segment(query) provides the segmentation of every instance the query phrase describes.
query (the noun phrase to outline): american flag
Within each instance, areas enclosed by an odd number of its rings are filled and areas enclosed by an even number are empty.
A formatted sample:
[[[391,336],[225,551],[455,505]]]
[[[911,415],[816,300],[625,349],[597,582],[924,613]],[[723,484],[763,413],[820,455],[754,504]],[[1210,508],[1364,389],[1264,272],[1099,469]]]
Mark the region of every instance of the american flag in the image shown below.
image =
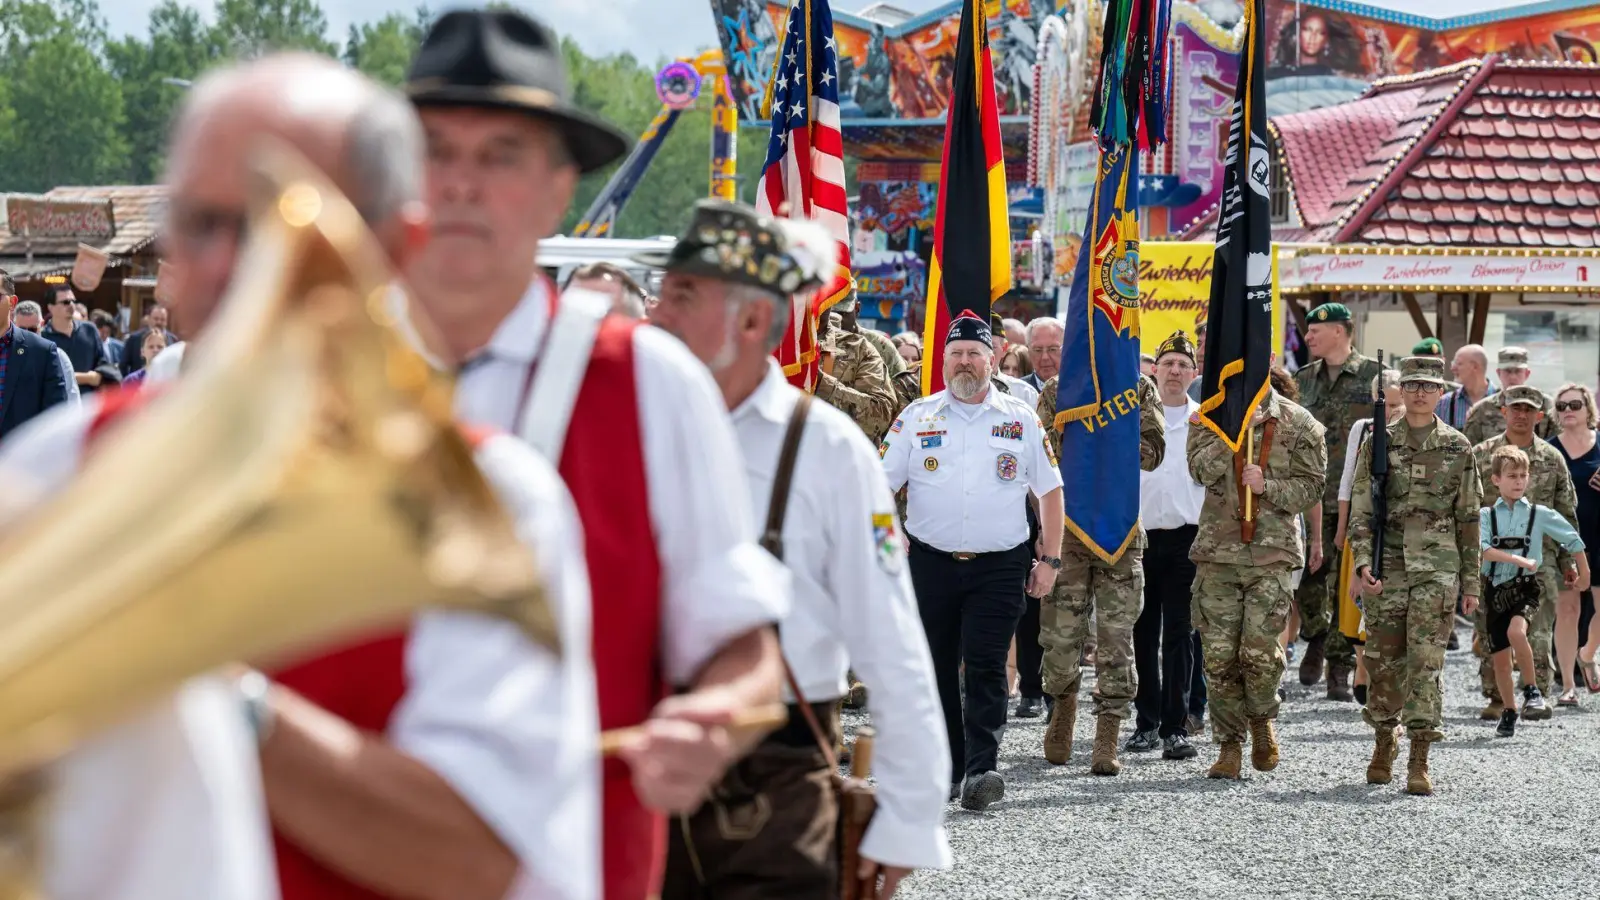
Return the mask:
[[[792,5],[773,81],[769,86],[771,133],[756,208],[764,214],[814,221],[837,240],[838,264],[834,276],[812,298],[795,300],[789,330],[776,354],[792,384],[810,390],[815,385],[817,362],[817,329],[822,313],[848,295],[852,285],[847,206],[838,89],[837,47],[828,0],[798,0]]]

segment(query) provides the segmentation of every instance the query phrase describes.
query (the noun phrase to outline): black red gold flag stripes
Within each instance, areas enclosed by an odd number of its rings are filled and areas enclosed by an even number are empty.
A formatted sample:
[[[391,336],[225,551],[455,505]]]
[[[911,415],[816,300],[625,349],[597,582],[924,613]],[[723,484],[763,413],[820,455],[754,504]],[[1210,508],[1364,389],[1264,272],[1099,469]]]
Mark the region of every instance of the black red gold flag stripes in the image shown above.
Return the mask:
[[[1253,412],[1269,390],[1268,374],[1272,358],[1272,256],[1270,225],[1270,159],[1266,136],[1264,0],[1249,0],[1246,10],[1247,27],[1224,167],[1224,189],[1218,227],[1210,296],[1199,419],[1236,452],[1240,449]]]
[[[960,27],[942,159],[939,194],[925,311],[922,391],[925,396],[943,389],[942,361],[945,338],[953,317],[966,308],[988,321],[993,303],[1012,288],[1012,272],[1007,193],[1000,125],[983,0],[965,0]]]

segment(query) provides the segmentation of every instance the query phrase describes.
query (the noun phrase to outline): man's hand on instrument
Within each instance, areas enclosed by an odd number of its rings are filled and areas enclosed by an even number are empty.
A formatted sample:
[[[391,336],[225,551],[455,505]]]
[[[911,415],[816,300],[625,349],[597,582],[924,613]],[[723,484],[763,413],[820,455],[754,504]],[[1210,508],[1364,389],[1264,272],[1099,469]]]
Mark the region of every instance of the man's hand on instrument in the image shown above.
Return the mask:
[[[690,813],[701,805],[713,785],[735,760],[734,743],[726,726],[734,721],[738,711],[733,697],[715,689],[668,697],[659,703],[638,733],[619,753],[631,768],[636,793],[646,806],[667,813]]]
[[[1357,573],[1361,590],[1368,596],[1377,596],[1382,594],[1383,582],[1373,578],[1369,567],[1364,566],[1359,569]]]
[[[1252,464],[1247,464],[1242,468],[1241,480],[1254,494],[1259,495],[1264,492],[1264,473],[1260,466]]]
[[[899,883],[914,870],[910,868],[895,866],[882,865],[863,856],[857,874],[858,881],[872,880],[868,883],[875,883],[879,886],[876,894],[863,894],[867,900],[875,896],[879,900],[889,900],[895,893]]]
[[[1479,602],[1478,597],[1471,595],[1463,594],[1462,601],[1462,608],[1464,615],[1470,617],[1474,615],[1477,609]]]

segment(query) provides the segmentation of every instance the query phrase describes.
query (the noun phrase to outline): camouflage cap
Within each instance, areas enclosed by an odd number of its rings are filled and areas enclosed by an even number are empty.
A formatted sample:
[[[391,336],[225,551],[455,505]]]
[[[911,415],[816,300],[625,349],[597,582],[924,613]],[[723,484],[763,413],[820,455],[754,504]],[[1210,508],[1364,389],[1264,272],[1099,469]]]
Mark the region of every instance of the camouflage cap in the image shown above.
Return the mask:
[[[1537,389],[1526,384],[1503,389],[1498,395],[1499,399],[1499,404],[1503,409],[1515,405],[1524,405],[1542,411],[1544,407],[1544,395]]]
[[[1330,302],[1318,306],[1310,311],[1307,315],[1307,324],[1349,322],[1353,319],[1350,309],[1342,303]]]
[[[1498,363],[1497,368],[1507,370],[1528,369],[1529,354],[1525,347],[1508,346],[1498,351]]]
[[[1398,367],[1400,384],[1417,382],[1437,384],[1442,387],[1446,385],[1444,360],[1429,356],[1410,356],[1401,360]]]
[[[1180,329],[1163,341],[1156,353],[1156,361],[1169,353],[1178,353],[1187,357],[1191,363],[1196,362],[1197,349],[1194,343],[1184,331]]]
[[[1435,355],[1442,356],[1443,350],[1442,343],[1437,337],[1429,337],[1419,340],[1412,348],[1412,355]]]

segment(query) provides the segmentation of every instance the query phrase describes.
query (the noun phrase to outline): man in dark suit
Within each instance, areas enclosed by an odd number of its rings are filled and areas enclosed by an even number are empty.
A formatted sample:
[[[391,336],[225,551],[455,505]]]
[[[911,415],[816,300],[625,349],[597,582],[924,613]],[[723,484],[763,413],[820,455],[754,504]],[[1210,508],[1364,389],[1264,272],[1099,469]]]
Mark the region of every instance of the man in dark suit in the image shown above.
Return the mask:
[[[143,357],[143,347],[144,339],[151,329],[166,331],[168,346],[178,343],[181,339],[166,328],[168,321],[168,312],[164,306],[156,305],[151,308],[144,318],[144,327],[126,336],[119,366],[124,378],[145,366],[146,361]]]
[[[12,277],[0,270],[0,441],[34,417],[67,399],[66,375],[59,360],[55,344],[27,330],[12,326],[11,315],[17,299]]]

